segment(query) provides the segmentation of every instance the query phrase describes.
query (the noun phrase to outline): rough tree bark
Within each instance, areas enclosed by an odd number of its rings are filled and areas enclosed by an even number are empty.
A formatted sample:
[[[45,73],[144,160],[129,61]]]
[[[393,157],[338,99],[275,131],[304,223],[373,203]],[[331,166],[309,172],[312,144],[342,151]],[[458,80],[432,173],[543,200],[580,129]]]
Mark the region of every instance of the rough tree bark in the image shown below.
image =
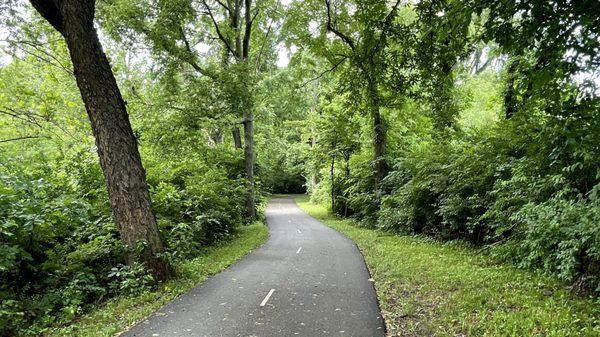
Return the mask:
[[[126,252],[128,264],[138,260],[150,268],[156,280],[164,280],[170,276],[171,269],[168,263],[159,256],[164,250],[150,201],[149,191],[136,140],[132,130],[124,102],[106,56],[103,51],[94,26],[95,0],[30,0],[34,8],[65,38],[73,64],[75,77],[90,120],[101,165],[104,175],[114,219]]]

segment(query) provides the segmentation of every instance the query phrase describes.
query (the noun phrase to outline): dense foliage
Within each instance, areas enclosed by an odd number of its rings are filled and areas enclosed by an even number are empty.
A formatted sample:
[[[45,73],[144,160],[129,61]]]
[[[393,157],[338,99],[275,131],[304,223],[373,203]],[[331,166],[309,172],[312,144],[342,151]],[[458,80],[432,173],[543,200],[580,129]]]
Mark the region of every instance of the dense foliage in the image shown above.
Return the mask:
[[[143,263],[128,264],[112,217],[104,179],[86,113],[76,86],[66,47],[57,34],[34,16],[34,26],[21,26],[11,21],[6,28],[8,45],[4,49],[7,62],[0,69],[0,335],[37,335],[48,326],[69,322],[88,309],[114,296],[135,295],[155,286],[156,282]],[[198,256],[205,247],[230,238],[239,226],[253,219],[244,218],[245,188],[243,153],[224,132],[236,117],[228,112],[220,99],[237,89],[226,86],[217,86],[205,78],[177,72],[174,68],[183,66],[159,59],[150,65],[147,58],[134,55],[144,48],[123,51],[113,40],[105,39],[105,44],[122,91],[140,148],[155,214],[162,239],[166,247],[165,258],[173,264]],[[264,191],[286,191],[291,186],[300,192],[303,182],[298,182],[299,173],[275,171],[265,173]],[[259,172],[286,160],[278,152],[265,153],[256,164]],[[270,111],[265,109],[258,141],[259,148],[265,145],[272,131]],[[23,12],[34,14],[26,4],[18,4]],[[287,119],[283,110],[279,124]],[[272,103],[268,96],[265,105]]]
[[[98,1],[95,22],[126,106],[141,156],[166,260],[174,264],[198,255],[203,247],[228,238],[242,224],[252,220],[249,197],[270,193],[310,193],[313,199],[329,205],[339,215],[356,217],[366,225],[398,233],[426,235],[442,240],[465,240],[519,266],[553,274],[576,289],[597,294],[600,290],[600,137],[598,74],[600,43],[600,4],[591,0],[570,2],[538,0],[390,1],[355,0],[249,1],[250,5],[208,0],[151,0],[139,1]],[[12,0],[0,5],[2,49],[0,71],[0,335],[35,335],[50,325],[67,323],[89,308],[114,296],[137,294],[156,285],[145,263],[129,259],[114,221],[94,138],[74,75],[72,60],[64,40],[27,2]]]
[[[4,144],[0,169],[0,216],[2,220],[0,266],[2,307],[0,311],[2,334],[15,332],[36,334],[40,328],[49,324],[71,320],[89,306],[117,294],[134,294],[153,286],[152,277],[146,273],[143,265],[127,265],[111,216],[102,175],[94,148],[85,124],[80,126],[79,120],[84,118],[81,104],[63,99],[59,96],[72,90],[53,77],[57,71],[44,69],[30,69],[26,63],[15,62],[1,71],[2,83],[10,83],[14,71],[21,71],[22,76],[31,70],[30,76],[48,78],[40,90],[47,99],[23,108],[24,99],[20,99],[20,105],[2,102],[16,111],[42,106],[54,115],[39,121],[40,125],[5,128],[7,139],[12,132],[40,137]],[[235,150],[221,146],[212,148],[201,144],[187,147],[189,151],[183,152],[171,147],[184,137],[191,143],[191,133],[158,140],[165,131],[179,123],[178,117],[168,118],[162,116],[162,124],[153,124],[136,118],[137,129],[142,135],[142,148],[154,207],[169,259],[174,262],[196,256],[204,246],[228,238],[243,221],[243,168]],[[179,149],[186,148],[186,143],[179,141]],[[62,119],[69,120],[62,131]],[[33,95],[26,91],[16,95]],[[6,91],[2,97],[12,97]],[[145,116],[149,122],[155,116]],[[70,110],[60,109],[64,104]]]
[[[320,15],[322,28],[319,32],[297,33],[297,40],[307,39],[315,45],[316,53],[351,55],[370,43],[389,44],[381,57],[332,65],[338,72],[330,77],[336,84],[321,85],[320,116],[311,122],[319,127],[317,147],[309,150],[314,158],[329,158],[320,167],[320,182],[313,193],[313,199],[329,203],[336,213],[359,217],[365,224],[400,233],[423,234],[443,240],[466,240],[522,267],[543,270],[575,285],[578,290],[597,292],[600,288],[600,230],[598,212],[600,123],[598,117],[598,4],[590,2],[565,3],[558,1],[482,1],[422,1],[413,7],[402,3],[398,9],[387,6],[387,16],[372,13],[382,10],[378,5],[359,1],[351,4],[333,3],[335,9],[312,7],[313,13],[304,18],[309,22]],[[378,138],[369,127],[374,115],[369,112],[375,103],[379,104],[386,131],[387,148],[384,159],[391,167],[380,190],[376,184],[377,167],[372,154]],[[371,71],[363,63],[385,64],[378,87],[380,100],[374,103],[366,82],[355,73]],[[385,41],[376,36],[386,29],[390,32]],[[387,20],[396,12],[397,18],[390,25]]]

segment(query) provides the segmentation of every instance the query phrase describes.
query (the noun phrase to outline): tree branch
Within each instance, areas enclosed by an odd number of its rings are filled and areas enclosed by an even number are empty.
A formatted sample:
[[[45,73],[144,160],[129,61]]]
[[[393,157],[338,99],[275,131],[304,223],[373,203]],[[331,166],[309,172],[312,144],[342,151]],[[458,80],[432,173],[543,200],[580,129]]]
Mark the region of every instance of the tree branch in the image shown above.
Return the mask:
[[[252,26],[254,19],[258,14],[258,9],[253,18],[251,15],[251,10],[252,0],[244,0],[245,4],[245,30],[243,40],[242,57],[243,61],[248,59],[250,45],[250,41]]]
[[[262,44],[258,55],[256,59],[256,69],[258,69],[260,65],[260,61],[262,57],[265,46],[267,44],[269,36],[271,32],[274,21],[274,20],[269,21],[269,25],[267,30]],[[275,12],[277,12],[282,1],[278,0],[275,7]],[[284,17],[284,21],[287,17],[287,11]]]
[[[377,46],[376,51],[385,46],[388,31],[396,15],[398,6],[399,6],[401,0],[397,0],[395,4],[390,12],[386,17],[380,38]]]
[[[4,106],[3,109],[0,109],[0,113],[7,115],[11,117],[22,121],[31,124],[33,124],[38,127],[41,128],[40,120],[47,121],[50,119],[44,116],[31,112],[20,112],[6,106]]]
[[[317,80],[318,80],[324,76],[326,74],[335,71],[343,62],[347,60],[348,56],[344,56],[340,61],[334,64],[331,68],[324,71],[315,77],[311,79],[306,81],[300,85],[295,88],[297,89],[301,88],[310,83]]]
[[[68,67],[64,64],[54,55],[43,48],[43,44],[40,44],[32,41],[22,40],[18,40],[6,39],[4,41],[16,47],[22,51],[30,55],[39,60],[47,63],[63,70],[70,75],[74,76],[73,70]],[[39,55],[34,52],[29,50],[24,46],[29,46],[35,51],[40,53]],[[4,50],[9,54],[15,57],[19,56],[11,52]]]
[[[195,54],[191,48],[191,46],[185,34],[185,32],[182,26],[180,26],[180,32],[182,40],[183,40],[186,52],[188,53],[190,57],[187,61],[196,71],[205,76],[209,77],[214,78],[214,74],[211,73],[205,69],[201,67],[195,59]]]
[[[230,7],[221,1],[217,0],[215,0],[218,4],[224,8],[228,13],[229,11],[229,14],[232,14]]]
[[[480,67],[479,62],[480,60],[478,59],[476,64],[474,74],[476,75],[481,73],[486,70],[489,65],[490,65],[493,58],[489,55],[488,55],[487,59]]]
[[[231,55],[236,55],[235,51],[233,49],[226,38],[225,37],[222,33],[216,20],[209,5],[207,4],[206,0],[201,0],[205,7],[206,11],[206,12],[210,17],[212,21],[216,31],[219,38],[224,44],[227,49],[233,54]]]
[[[53,26],[56,30],[62,34],[63,30],[63,19],[59,9],[58,2],[55,0],[30,0],[30,2],[37,12]]]
[[[0,143],[4,143],[14,141],[29,139],[38,139],[43,137],[37,136],[21,136],[23,137],[19,137],[8,139],[0,140]]]
[[[354,51],[355,47],[354,42],[346,35],[333,26],[332,22],[331,13],[331,7],[330,0],[325,0],[326,5],[327,9],[327,30],[330,31],[340,38]]]

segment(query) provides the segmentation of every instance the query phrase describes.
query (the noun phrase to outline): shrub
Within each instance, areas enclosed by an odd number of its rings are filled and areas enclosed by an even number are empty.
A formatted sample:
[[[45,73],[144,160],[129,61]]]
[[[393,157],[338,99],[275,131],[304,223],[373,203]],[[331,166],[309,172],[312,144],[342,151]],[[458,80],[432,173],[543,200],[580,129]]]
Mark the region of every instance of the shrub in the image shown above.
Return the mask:
[[[67,322],[96,304],[112,296],[140,294],[154,285],[144,265],[125,265],[122,247],[111,216],[102,173],[95,153],[89,149],[75,148],[55,157],[42,157],[34,164],[28,163],[26,170],[18,160],[7,161],[7,165],[0,166],[0,278],[4,281],[0,285],[0,336],[37,335],[49,325]],[[243,180],[219,163],[209,167],[202,161],[191,158],[187,160],[174,160],[167,163],[149,160],[148,173],[152,199],[160,230],[166,244],[167,254],[173,261],[192,258],[201,252],[203,247],[228,238],[243,221],[242,216],[244,201]],[[221,159],[227,163],[230,159],[224,155]]]
[[[558,131],[560,125],[538,120],[528,121],[504,122],[490,128],[478,131],[478,136],[458,133],[451,141],[423,141],[412,144],[409,150],[397,160],[394,171],[386,178],[392,192],[383,199],[378,219],[378,226],[383,229],[410,234],[424,234],[443,240],[463,239],[477,245],[492,244],[494,254],[525,268],[533,268],[557,275],[566,282],[574,282],[579,289],[600,290],[598,261],[600,206],[597,199],[598,177],[591,176],[589,172],[598,171],[595,152],[592,145],[570,150],[573,135]],[[535,143],[527,141],[533,136]]]
[[[1,324],[0,335],[35,334],[36,329],[57,321],[71,320],[91,303],[102,297],[108,292],[106,281],[109,267],[122,261],[121,251],[114,228],[103,204],[93,204],[99,200],[95,197],[85,198],[80,194],[79,188],[94,190],[93,186],[85,185],[97,180],[77,180],[78,174],[67,175],[59,163],[43,163],[27,171],[13,170],[9,166],[0,172],[0,277],[4,280],[0,286],[0,298],[1,304],[0,319],[5,324]],[[83,156],[78,156],[70,172],[89,167]],[[54,174],[47,173],[53,170]]]
[[[561,196],[556,196],[542,203],[528,203],[512,216],[512,220],[520,227],[515,232],[508,244],[498,249],[497,253],[513,261],[521,267],[542,269],[547,272],[556,274],[565,282],[575,282],[576,286],[582,289],[600,292],[600,225],[600,203],[595,195],[592,199],[569,200]]]
[[[116,294],[120,293],[128,295],[135,295],[151,289],[154,282],[153,277],[149,274],[147,269],[141,264],[136,263],[132,265],[118,265],[117,267],[113,267],[108,275],[110,281],[109,286],[110,290]]]

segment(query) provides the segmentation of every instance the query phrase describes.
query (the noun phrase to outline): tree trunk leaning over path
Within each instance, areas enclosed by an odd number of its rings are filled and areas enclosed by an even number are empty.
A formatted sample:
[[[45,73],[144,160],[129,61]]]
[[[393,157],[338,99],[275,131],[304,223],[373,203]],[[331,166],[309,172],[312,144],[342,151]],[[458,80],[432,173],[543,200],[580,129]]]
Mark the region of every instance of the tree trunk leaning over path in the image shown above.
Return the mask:
[[[90,120],[102,169],[104,174],[110,202],[115,222],[125,249],[127,262],[131,264],[137,261],[143,262],[152,272],[155,280],[163,280],[169,277],[172,271],[168,263],[160,256],[164,250],[151,204],[149,191],[137,144],[128,116],[125,105],[106,56],[103,51],[94,26],[95,0],[30,0],[33,6],[66,40],[73,65],[75,77]]]

